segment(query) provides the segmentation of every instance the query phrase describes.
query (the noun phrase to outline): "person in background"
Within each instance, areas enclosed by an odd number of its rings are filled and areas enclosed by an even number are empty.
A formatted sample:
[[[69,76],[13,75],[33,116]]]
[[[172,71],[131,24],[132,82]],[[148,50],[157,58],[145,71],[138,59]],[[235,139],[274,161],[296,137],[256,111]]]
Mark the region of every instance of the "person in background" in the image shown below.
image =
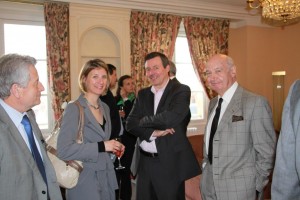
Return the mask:
[[[176,70],[177,72],[175,64],[173,61],[169,60],[170,69],[169,74],[170,79],[173,80],[175,78],[176,80]]]
[[[186,135],[187,127],[190,120],[189,115],[189,108],[191,92],[189,87],[178,82],[174,81],[170,81],[169,76],[170,67],[168,58],[163,54],[158,52],[152,52],[145,56],[145,68],[146,76],[152,85],[139,91],[132,110],[127,118],[126,130],[139,138],[140,144],[139,146],[140,156],[138,163],[138,171],[136,189],[136,200],[185,200],[185,180],[194,177],[200,173],[200,168],[190,143]]]
[[[271,108],[265,98],[250,92],[239,85],[236,80],[236,67],[233,61],[228,55],[218,54],[211,57],[206,64],[205,69],[207,85],[219,95],[210,101],[208,113],[208,122],[205,130],[203,150],[204,157],[202,167],[203,167],[200,187],[203,200],[246,200],[263,199],[263,191],[268,182],[268,177],[273,167],[276,141],[276,137],[273,125]]]
[[[123,133],[124,128],[120,117],[116,101],[114,96],[111,90],[113,90],[116,86],[118,78],[117,77],[117,73],[116,68],[115,66],[111,64],[107,64],[108,69],[109,73],[109,87],[105,95],[101,95],[100,97],[101,101],[102,101],[108,105],[110,110],[110,114],[112,127],[110,139],[115,139],[120,137]],[[114,161],[115,158],[114,164],[115,168],[119,164],[117,159],[113,156],[111,157]],[[120,178],[119,171],[116,171],[116,172],[118,183],[120,182]],[[119,190],[116,190],[116,200],[120,199],[119,198]]]
[[[28,56],[24,56],[16,54],[7,54],[0,57],[0,150],[0,199],[7,200],[46,200],[50,199],[61,200],[62,198],[54,169],[47,155],[43,136],[36,122],[34,113],[31,108],[40,104],[41,91],[45,90],[39,79],[35,66],[37,62],[35,58]]]
[[[115,66],[111,64],[107,64],[108,69],[109,73],[109,89],[108,89],[106,94],[100,96],[101,101],[102,101],[108,105],[110,109],[111,122],[112,126],[112,130],[111,134],[110,139],[113,139],[119,137],[123,131],[123,128],[122,123],[120,118],[118,109],[115,98],[112,92],[110,91],[112,90],[116,87],[117,79],[117,75],[116,68]]]
[[[115,153],[118,151],[124,152],[125,148],[121,143],[113,139],[109,139],[112,130],[110,116],[109,107],[98,98],[107,91],[109,83],[108,70],[106,65],[101,59],[94,59],[85,63],[79,75],[79,85],[82,93],[77,100],[83,108],[84,112],[84,119],[83,140],[83,144],[79,144],[75,141],[78,130],[79,110],[75,103],[69,103],[64,113],[60,132],[57,143],[57,156],[63,160],[78,160],[83,162],[83,170],[80,174],[78,182],[74,188],[66,190],[66,196],[67,200],[100,199],[111,200],[115,200],[115,191],[118,187],[113,163],[109,154],[111,152]]]
[[[120,199],[125,200],[131,200],[132,193],[131,182],[131,172],[130,168],[132,160],[136,142],[137,138],[125,130],[124,131],[121,137],[121,140],[124,145],[126,150],[121,158],[121,162],[125,168],[119,172],[120,178]],[[132,108],[135,98],[135,86],[134,81],[130,75],[124,75],[119,78],[118,82],[118,86],[116,94],[116,99],[117,105],[119,109],[119,113],[123,121],[123,125],[125,128],[126,120]]]
[[[169,60],[170,69],[169,74],[170,80],[175,81],[179,83],[180,83],[176,77],[176,73],[177,71],[175,63],[173,61]],[[191,111],[189,111],[188,118],[191,118]]]
[[[282,126],[277,145],[276,159],[274,168],[273,175],[271,190],[271,194],[272,200],[290,200],[295,199],[295,200],[300,198],[300,180],[299,176],[300,172],[300,111],[300,80],[296,80],[290,88],[287,98],[284,105],[282,117]]]

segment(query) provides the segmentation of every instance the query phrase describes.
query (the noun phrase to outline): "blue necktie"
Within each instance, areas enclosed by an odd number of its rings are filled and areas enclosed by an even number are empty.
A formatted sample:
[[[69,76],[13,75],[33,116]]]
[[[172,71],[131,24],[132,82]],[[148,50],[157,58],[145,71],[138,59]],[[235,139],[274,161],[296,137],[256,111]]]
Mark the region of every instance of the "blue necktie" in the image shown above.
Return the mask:
[[[24,115],[22,120],[21,122],[23,125],[27,134],[31,150],[33,157],[35,160],[39,170],[46,184],[47,184],[47,181],[46,174],[44,166],[43,161],[36,145],[33,134],[31,125],[29,120],[27,116],[28,115]]]
[[[211,130],[210,134],[209,143],[208,158],[211,164],[212,164],[213,147],[213,139],[218,126],[219,116],[220,118],[221,105],[223,100],[224,99],[220,98],[215,113],[212,123]]]

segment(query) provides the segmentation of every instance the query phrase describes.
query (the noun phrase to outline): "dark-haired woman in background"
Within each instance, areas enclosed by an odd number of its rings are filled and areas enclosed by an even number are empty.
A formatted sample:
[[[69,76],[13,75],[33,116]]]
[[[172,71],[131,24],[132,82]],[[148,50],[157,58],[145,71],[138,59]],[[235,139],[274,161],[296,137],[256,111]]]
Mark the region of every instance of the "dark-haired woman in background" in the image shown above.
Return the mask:
[[[131,180],[131,173],[130,168],[134,151],[135,145],[137,138],[133,135],[128,132],[124,129],[123,135],[121,137],[121,141],[125,146],[126,150],[124,154],[121,159],[121,162],[125,169],[120,170],[117,173],[119,177],[120,184],[119,189],[120,187],[120,192],[119,192],[121,200],[130,200],[132,195]],[[117,105],[119,109],[120,117],[122,118],[123,126],[125,126],[126,119],[130,112],[132,108],[135,98],[135,86],[134,81],[130,75],[124,75],[119,78],[118,82],[118,86],[116,94],[116,99]]]

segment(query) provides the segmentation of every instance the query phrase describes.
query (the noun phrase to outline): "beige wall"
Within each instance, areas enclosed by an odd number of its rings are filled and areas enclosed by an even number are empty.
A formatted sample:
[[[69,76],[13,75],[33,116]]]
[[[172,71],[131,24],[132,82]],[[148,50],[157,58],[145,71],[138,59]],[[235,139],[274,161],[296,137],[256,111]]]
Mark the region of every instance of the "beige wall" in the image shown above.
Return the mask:
[[[71,100],[77,99],[80,93],[77,78],[83,64],[90,59],[99,58],[103,60],[107,63],[111,63],[117,67],[117,73],[120,77],[121,74],[130,74],[130,26],[129,28],[130,13],[130,9],[122,9],[110,7],[105,7],[77,4],[70,4],[70,44],[71,88]]]
[[[300,32],[300,22],[299,24],[283,27],[264,27],[244,26],[240,28],[231,28],[229,35],[229,54],[235,61],[237,68],[238,82],[247,89],[264,96],[269,100],[271,106],[273,106],[272,76],[272,72],[277,71],[286,71],[284,91],[286,97],[289,88],[293,81],[300,77],[300,52],[300,37],[298,36]],[[120,45],[125,53],[120,53],[121,59],[120,63],[122,69],[118,74],[119,76],[130,73],[130,47],[129,24],[130,10],[126,9],[105,8],[94,6],[84,6],[75,4],[71,4],[71,28],[73,27],[71,34],[72,50],[71,57],[74,55],[72,61],[80,58],[79,51],[79,46],[76,42],[80,41],[80,37],[76,37],[82,29],[77,28],[81,22],[84,26],[88,23],[83,23],[83,19],[96,15],[95,13],[105,13],[105,17],[111,14],[111,10],[115,11],[113,15],[116,20],[105,26],[106,28],[116,24],[119,25],[120,21],[120,16],[115,16],[117,12],[127,23],[123,23],[123,28],[115,33],[121,33],[119,37]],[[78,61],[78,63],[72,63],[71,66],[73,73],[71,79],[76,81],[73,81],[72,98],[77,97],[79,92],[76,88],[77,87],[77,70],[73,70],[82,64]],[[98,20],[98,25],[104,22]],[[90,12],[101,10],[103,12]],[[88,14],[82,10],[88,10]],[[111,15],[108,19],[111,19]]]
[[[265,96],[269,100],[271,107],[273,102],[273,98],[272,85],[273,81],[272,76],[272,72],[277,71],[286,71],[284,91],[286,98],[289,88],[293,82],[293,81],[300,78],[300,36],[299,38],[300,30],[300,22],[299,24],[283,27],[285,28],[277,27],[270,28],[256,27],[245,27],[234,29],[230,29],[229,38],[229,54],[235,61],[237,68],[238,82],[247,89]]]
[[[229,34],[229,55],[234,59],[237,66],[238,82],[246,88],[267,98],[272,106],[273,95],[272,88],[273,79],[271,74],[275,71],[286,71],[284,92],[286,97],[289,87],[295,79],[300,78],[300,56],[296,55],[300,53],[300,36],[300,22],[299,24],[287,26],[283,28],[279,27],[266,27],[244,26],[240,28],[231,28]],[[129,26],[130,10],[105,7],[91,6],[75,4],[71,4],[70,8],[71,34],[71,49],[72,87],[72,98],[77,98],[79,91],[77,88],[77,78],[79,70],[82,64],[80,61],[80,44],[78,44],[80,40],[80,34],[91,27],[91,20],[84,21],[84,19],[93,19],[93,27],[104,27],[113,30],[111,26],[122,27],[117,31],[113,31],[118,40],[121,48],[120,59],[116,66],[121,68],[117,75],[130,74],[130,45]],[[105,46],[105,50],[108,50],[109,46]],[[103,57],[103,55],[98,56]]]

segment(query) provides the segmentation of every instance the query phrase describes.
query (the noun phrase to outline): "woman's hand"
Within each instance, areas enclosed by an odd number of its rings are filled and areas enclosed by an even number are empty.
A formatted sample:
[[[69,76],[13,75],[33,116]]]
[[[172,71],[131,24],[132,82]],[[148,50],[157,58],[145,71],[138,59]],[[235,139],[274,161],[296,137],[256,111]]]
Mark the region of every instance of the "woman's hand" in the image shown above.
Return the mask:
[[[125,111],[123,110],[119,110],[119,114],[121,118],[124,118],[125,116]]]
[[[107,152],[111,152],[115,153],[117,151],[121,151],[122,153],[123,154],[125,150],[125,146],[121,143],[120,142],[113,139],[112,140],[106,141],[104,141],[105,151]]]

